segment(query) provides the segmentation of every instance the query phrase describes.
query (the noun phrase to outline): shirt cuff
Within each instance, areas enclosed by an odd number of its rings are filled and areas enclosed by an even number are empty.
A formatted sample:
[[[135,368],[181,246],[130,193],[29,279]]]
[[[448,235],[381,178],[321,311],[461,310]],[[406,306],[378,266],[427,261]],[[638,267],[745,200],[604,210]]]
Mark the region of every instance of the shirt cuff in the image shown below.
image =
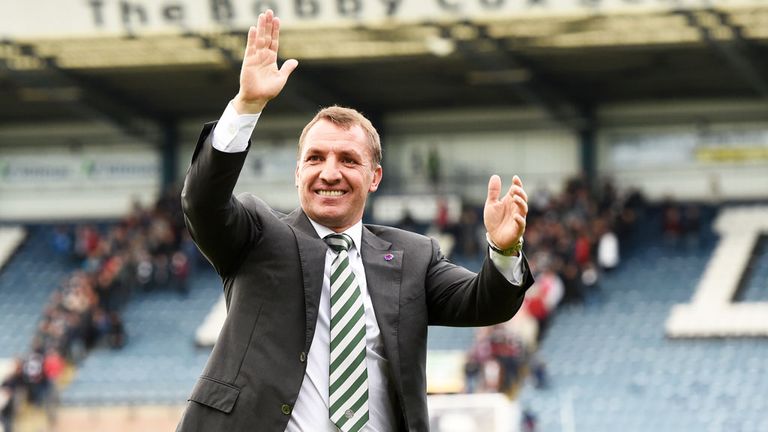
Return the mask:
[[[491,260],[497,269],[505,278],[509,282],[514,285],[519,285],[522,283],[524,270],[522,265],[523,261],[522,259],[523,255],[522,250],[518,256],[505,256],[496,252],[489,247],[489,254]]]
[[[230,101],[214,129],[212,139],[212,146],[217,150],[228,153],[235,153],[245,151],[248,146],[248,142],[254,130],[261,113],[253,114],[239,114]]]

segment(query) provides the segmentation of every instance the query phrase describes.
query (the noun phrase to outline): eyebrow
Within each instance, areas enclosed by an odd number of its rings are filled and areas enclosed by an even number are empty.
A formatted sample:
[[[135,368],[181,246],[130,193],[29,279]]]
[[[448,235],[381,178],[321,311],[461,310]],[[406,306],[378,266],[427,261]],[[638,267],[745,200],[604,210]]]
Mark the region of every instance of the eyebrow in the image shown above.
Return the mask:
[[[355,151],[348,151],[344,150],[346,151],[340,151],[339,154],[341,156],[353,157],[355,159],[361,159],[359,160],[365,159],[363,155]]]
[[[342,150],[336,152],[341,157],[351,157],[360,161],[365,161],[366,157],[363,153],[352,149]],[[328,153],[316,147],[309,146],[305,149],[304,154],[305,152],[304,158],[312,155],[323,154]]]

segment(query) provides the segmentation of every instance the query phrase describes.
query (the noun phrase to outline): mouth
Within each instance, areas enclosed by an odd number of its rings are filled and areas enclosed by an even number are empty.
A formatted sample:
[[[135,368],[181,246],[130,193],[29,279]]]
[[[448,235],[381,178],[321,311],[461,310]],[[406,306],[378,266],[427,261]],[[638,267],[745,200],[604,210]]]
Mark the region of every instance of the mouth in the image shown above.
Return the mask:
[[[337,190],[316,190],[315,193],[320,196],[325,197],[339,197],[345,194],[346,193],[345,191]]]

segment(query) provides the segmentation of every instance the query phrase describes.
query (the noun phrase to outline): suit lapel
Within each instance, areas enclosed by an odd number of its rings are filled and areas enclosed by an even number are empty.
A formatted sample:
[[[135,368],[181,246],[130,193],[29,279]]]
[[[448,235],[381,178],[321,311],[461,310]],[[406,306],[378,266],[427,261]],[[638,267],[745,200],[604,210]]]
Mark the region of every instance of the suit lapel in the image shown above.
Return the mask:
[[[286,216],[286,221],[293,229],[298,248],[303,282],[305,305],[306,332],[305,349],[309,350],[313,338],[317,320],[319,304],[321,294],[323,278],[325,258],[327,247],[324,241],[319,238],[314,228],[305,214],[300,208]]]
[[[362,246],[361,255],[365,270],[368,289],[381,329],[393,329],[397,327],[400,282],[402,266],[402,251],[390,250],[392,245],[376,236],[364,227],[362,234]]]
[[[401,382],[398,343],[399,301],[402,272],[403,250],[392,250],[392,244],[372,234],[364,225],[362,232],[361,256],[365,270],[368,289],[382,336],[394,383],[399,387]],[[314,228],[305,214],[300,208],[286,216],[285,220],[292,229],[297,240],[303,283],[306,313],[306,336],[305,346],[308,351],[315,331],[323,279],[323,270],[327,248],[325,242],[319,238]],[[398,388],[398,392],[402,395],[402,388]]]
[[[371,298],[382,337],[387,358],[390,364],[390,370],[393,375],[393,382],[399,387],[401,383],[398,342],[399,310],[399,301],[402,276],[402,266],[403,250],[392,250],[392,244],[378,237],[372,233],[364,226],[362,232],[362,242],[361,255],[365,270],[368,291]],[[402,395],[402,389],[398,387],[398,392]]]

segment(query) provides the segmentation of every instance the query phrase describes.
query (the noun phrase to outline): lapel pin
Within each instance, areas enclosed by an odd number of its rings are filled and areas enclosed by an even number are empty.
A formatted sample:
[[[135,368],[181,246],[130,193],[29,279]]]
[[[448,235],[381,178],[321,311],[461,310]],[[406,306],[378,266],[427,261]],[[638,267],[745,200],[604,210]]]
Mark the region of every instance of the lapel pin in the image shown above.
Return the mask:
[[[384,255],[384,259],[387,261],[391,261],[394,257],[394,255],[390,253],[388,253]]]

